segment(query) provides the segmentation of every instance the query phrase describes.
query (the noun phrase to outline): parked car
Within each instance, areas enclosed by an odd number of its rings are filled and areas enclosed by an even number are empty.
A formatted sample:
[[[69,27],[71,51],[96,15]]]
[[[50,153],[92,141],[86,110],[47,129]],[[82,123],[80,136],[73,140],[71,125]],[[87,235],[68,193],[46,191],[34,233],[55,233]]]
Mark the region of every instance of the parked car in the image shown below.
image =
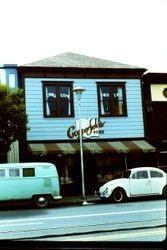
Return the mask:
[[[107,199],[111,200],[115,202],[122,202],[124,199],[132,197],[146,196],[155,195],[163,195],[166,199],[167,195],[167,172],[166,174],[163,170],[153,167],[140,167],[136,168],[130,169],[125,172],[121,178],[115,179],[108,182],[101,186],[99,190],[99,195],[101,199]]]

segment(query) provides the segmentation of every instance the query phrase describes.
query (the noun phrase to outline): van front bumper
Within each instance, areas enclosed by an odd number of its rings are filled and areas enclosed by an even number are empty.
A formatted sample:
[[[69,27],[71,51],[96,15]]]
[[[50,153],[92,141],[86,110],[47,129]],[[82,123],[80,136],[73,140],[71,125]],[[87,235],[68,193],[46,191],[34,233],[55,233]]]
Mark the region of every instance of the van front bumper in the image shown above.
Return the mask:
[[[54,196],[54,198],[53,196],[54,200],[58,200],[62,199],[62,196]]]

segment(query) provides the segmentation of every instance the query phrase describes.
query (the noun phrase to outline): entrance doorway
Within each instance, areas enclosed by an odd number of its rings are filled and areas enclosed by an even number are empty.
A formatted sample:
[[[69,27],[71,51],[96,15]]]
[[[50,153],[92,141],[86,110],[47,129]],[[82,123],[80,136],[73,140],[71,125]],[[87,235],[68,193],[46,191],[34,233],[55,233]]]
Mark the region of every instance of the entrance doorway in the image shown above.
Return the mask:
[[[153,102],[152,105],[153,109],[154,129],[154,135],[155,141],[159,142],[160,143],[167,143],[167,102]]]

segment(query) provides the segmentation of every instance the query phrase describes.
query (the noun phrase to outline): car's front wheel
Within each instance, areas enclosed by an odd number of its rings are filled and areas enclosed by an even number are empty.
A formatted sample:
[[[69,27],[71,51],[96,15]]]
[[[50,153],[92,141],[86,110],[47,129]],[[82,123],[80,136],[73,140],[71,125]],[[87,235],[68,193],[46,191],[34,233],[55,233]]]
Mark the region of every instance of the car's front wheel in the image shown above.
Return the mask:
[[[116,189],[113,191],[112,198],[113,201],[119,203],[125,200],[126,196],[126,195],[124,190],[119,188],[120,189]]]

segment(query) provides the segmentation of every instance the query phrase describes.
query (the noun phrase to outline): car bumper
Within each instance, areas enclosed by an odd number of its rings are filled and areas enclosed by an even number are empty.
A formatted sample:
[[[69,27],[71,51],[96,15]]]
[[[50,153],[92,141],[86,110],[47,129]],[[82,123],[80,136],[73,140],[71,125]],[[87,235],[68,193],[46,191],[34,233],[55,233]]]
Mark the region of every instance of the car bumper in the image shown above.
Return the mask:
[[[54,200],[58,200],[62,199],[62,196],[54,196],[53,198]]]

